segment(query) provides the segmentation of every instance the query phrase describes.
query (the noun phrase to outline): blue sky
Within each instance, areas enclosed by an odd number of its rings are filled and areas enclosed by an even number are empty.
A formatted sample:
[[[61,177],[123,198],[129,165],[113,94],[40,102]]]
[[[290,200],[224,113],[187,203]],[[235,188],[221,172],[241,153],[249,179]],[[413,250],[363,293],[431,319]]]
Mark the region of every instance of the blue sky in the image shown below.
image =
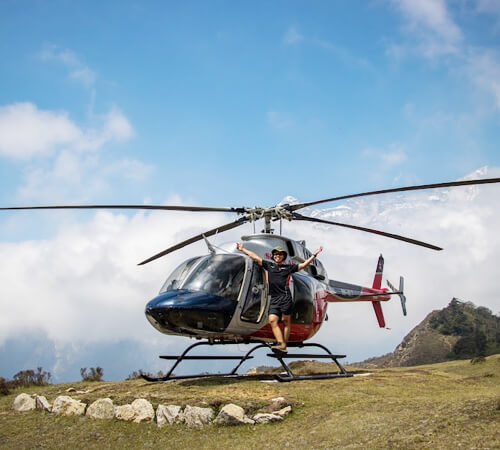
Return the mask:
[[[454,180],[487,165],[492,173],[500,166],[500,2],[493,0],[421,0],[224,2],[127,2],[3,1],[0,6],[0,201],[1,205],[73,203],[173,203],[224,206],[268,206],[291,194],[303,201],[387,187]],[[210,215],[200,218],[172,213],[165,225],[153,216],[133,214],[3,214],[0,220],[1,241],[6,255],[28,253],[33,261],[43,261],[43,248],[65,248],[64,237],[81,244],[74,252],[88,256],[79,273],[72,272],[70,279],[85,282],[90,294],[101,253],[87,255],[84,250],[99,245],[85,240],[85,236],[111,230],[130,244],[127,254],[132,262],[168,246],[168,239],[181,239],[232,219]],[[145,274],[133,267],[117,273],[130,279],[140,308],[181,256]],[[67,279],[54,266],[36,289],[49,297]],[[12,312],[6,295],[24,298],[17,285],[4,292],[2,310]],[[63,347],[82,335],[47,333]],[[11,339],[19,330],[11,325],[0,339]],[[107,260],[111,276],[120,262]],[[98,242],[112,242],[113,232]]]

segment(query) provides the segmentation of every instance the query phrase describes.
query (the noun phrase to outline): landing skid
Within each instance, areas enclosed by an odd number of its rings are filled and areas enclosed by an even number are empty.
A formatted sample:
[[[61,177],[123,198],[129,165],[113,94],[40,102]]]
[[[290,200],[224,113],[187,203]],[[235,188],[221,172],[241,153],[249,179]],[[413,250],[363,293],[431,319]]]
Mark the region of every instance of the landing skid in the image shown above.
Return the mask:
[[[209,355],[205,356],[193,355],[188,355],[189,352],[196,347],[206,345],[221,345],[236,344],[233,342],[227,342],[212,343],[208,341],[201,341],[190,346],[180,355],[164,355],[160,356],[161,359],[174,360],[175,362],[166,375],[162,377],[152,377],[145,374],[140,374],[145,381],[155,382],[206,377],[238,377],[268,379],[274,379],[280,382],[287,382],[301,380],[310,380],[334,378],[349,377],[354,375],[346,371],[342,365],[337,360],[346,356],[344,355],[334,355],[324,345],[313,343],[289,343],[289,348],[296,347],[317,347],[324,350],[327,354],[291,353],[269,353],[267,356],[278,360],[287,374],[273,374],[239,375],[237,372],[243,363],[248,360],[253,359],[252,353],[257,350],[263,348],[271,349],[271,344],[260,342],[249,350],[244,356],[231,356]],[[239,360],[236,366],[228,373],[180,375],[173,375],[174,370],[183,360]],[[330,359],[337,365],[339,372],[315,374],[316,375],[295,375],[284,360],[293,358],[296,359],[306,358],[313,359]]]
[[[276,358],[285,370],[287,375],[278,374],[274,375],[276,379],[281,382],[287,382],[299,380],[311,380],[335,378],[351,377],[354,375],[346,371],[344,367],[339,363],[338,359],[345,358],[346,355],[336,355],[331,353],[328,348],[320,344],[314,343],[300,343],[296,344],[289,344],[289,347],[317,347],[323,349],[327,354],[291,353],[275,353],[267,354],[268,357]],[[298,359],[304,358],[311,359],[330,359],[336,364],[339,369],[339,372],[329,373],[325,373],[310,375],[295,375],[291,370],[284,360],[289,358]]]

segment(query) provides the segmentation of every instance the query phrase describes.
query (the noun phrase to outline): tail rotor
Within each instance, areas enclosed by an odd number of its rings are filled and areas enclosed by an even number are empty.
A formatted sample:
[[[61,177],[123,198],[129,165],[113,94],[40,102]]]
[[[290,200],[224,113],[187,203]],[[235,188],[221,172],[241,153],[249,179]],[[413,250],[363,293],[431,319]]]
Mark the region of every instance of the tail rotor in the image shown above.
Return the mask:
[[[392,294],[396,294],[400,297],[403,314],[405,317],[407,315],[406,302],[406,298],[404,294],[404,278],[400,275],[399,290],[396,290],[394,286],[391,284],[389,280],[386,280],[387,284],[392,291],[393,291]]]

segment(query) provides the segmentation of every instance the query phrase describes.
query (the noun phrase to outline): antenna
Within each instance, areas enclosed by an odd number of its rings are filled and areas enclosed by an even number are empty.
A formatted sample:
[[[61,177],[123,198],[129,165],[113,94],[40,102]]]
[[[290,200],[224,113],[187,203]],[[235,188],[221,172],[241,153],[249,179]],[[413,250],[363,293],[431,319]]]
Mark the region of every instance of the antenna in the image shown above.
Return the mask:
[[[214,247],[212,245],[208,240],[204,234],[202,235],[205,242],[209,251],[212,256],[215,255],[216,252]]]

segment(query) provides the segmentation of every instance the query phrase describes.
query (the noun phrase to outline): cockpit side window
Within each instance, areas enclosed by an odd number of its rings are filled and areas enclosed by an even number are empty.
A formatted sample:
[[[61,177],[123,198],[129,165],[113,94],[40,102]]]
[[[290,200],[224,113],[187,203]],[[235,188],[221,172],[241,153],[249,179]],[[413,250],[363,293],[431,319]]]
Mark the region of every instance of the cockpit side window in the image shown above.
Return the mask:
[[[316,268],[314,267],[315,261],[314,259],[313,262],[303,270],[307,271],[306,272],[313,276],[317,275],[316,274]],[[306,260],[312,256],[311,252],[305,248],[303,248],[304,260]]]
[[[260,266],[254,263],[252,277],[246,300],[242,310],[241,316],[241,320],[257,323],[262,316],[263,310],[265,306],[265,302],[264,298],[266,291],[266,284],[264,283],[263,270]]]
[[[232,300],[237,301],[245,273],[245,259],[239,255],[214,255],[212,256],[207,256],[188,276],[182,285],[182,289],[188,289],[196,291],[201,291]]]
[[[190,270],[194,265],[198,261],[203,257],[196,257],[187,260],[177,267],[168,278],[165,282],[160,291],[160,294],[164,292],[172,290],[179,289],[181,284]]]

